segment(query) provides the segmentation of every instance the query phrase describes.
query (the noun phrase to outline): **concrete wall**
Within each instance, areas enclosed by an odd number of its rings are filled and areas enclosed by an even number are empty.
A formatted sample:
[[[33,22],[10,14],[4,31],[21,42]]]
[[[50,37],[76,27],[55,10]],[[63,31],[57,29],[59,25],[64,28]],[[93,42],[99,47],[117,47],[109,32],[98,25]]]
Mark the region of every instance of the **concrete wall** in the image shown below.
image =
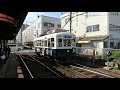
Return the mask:
[[[111,15],[109,15],[109,24],[111,24],[115,25],[120,26],[120,13],[119,11],[119,16]],[[118,31],[110,31],[111,40],[112,39],[120,39],[120,30]]]
[[[85,12],[73,12],[72,17],[73,17],[72,20],[72,33],[74,33],[77,37],[81,37],[85,36],[88,37],[93,36],[104,35],[108,35],[108,24],[107,19],[108,21],[108,16],[107,14],[109,13],[105,12],[99,12],[98,15],[94,16],[96,15],[93,16],[88,14],[90,13],[86,14]],[[86,34],[86,30],[87,28],[85,27],[94,25],[98,24],[100,25],[100,30],[95,32],[87,32]],[[65,25],[65,21],[68,17],[69,19],[69,13],[67,13],[66,16],[61,17],[61,25],[62,27]],[[69,30],[70,28],[69,29],[70,23],[70,22],[63,28]],[[82,14],[84,15],[79,15]],[[77,15],[79,16],[76,16]]]
[[[100,36],[103,36],[108,35],[108,21],[107,23],[108,19],[107,12],[106,13],[104,12],[100,12],[102,13],[96,16],[90,17],[89,16],[86,20],[86,27],[89,26],[95,25],[99,24],[99,31],[92,32],[88,32],[86,33],[86,37]]]
[[[87,12],[89,13],[81,12],[74,12],[73,11],[72,16],[73,17],[75,18],[72,18],[72,33],[73,33],[77,36],[75,37],[83,37],[81,38],[88,37],[103,36],[110,36],[110,39],[107,39],[108,45],[109,48],[110,46],[110,41],[114,41],[115,43],[120,42],[120,30],[116,32],[117,31],[109,31],[109,24],[111,24],[115,25],[120,26],[120,12],[118,12],[119,15],[117,16],[109,14],[112,12]],[[99,23],[99,31],[91,32],[86,32],[87,28],[87,26],[89,26],[98,25]],[[62,15],[61,20],[61,26],[63,27],[65,24],[66,19],[70,17],[69,15],[71,14],[67,13],[64,13],[66,14]],[[63,28],[69,30],[70,30],[70,22]],[[103,48],[103,42],[100,42],[99,45],[100,48]],[[84,13],[83,15],[79,15],[83,13]]]

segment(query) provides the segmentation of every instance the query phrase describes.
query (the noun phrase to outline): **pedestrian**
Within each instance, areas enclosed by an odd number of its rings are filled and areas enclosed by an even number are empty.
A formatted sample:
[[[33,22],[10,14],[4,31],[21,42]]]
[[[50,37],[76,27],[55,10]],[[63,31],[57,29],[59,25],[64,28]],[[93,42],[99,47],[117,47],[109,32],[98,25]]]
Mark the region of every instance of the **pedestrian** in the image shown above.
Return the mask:
[[[4,50],[4,54],[8,57],[7,55],[8,51],[7,53],[7,47],[5,46],[3,50]]]
[[[7,54],[8,57],[8,59],[11,51],[11,50],[9,46],[9,44],[7,48],[7,52],[8,56]]]
[[[1,61],[4,65],[6,63],[7,59],[7,58],[3,50],[2,49],[0,56],[0,63]]]

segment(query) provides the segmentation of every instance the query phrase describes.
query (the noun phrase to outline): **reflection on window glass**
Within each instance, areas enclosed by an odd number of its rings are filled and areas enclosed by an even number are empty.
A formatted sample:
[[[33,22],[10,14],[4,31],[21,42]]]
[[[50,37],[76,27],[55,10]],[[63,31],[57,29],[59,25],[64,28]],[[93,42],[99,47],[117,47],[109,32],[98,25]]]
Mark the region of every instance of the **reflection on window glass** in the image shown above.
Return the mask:
[[[104,48],[108,48],[108,42],[104,42]]]
[[[51,38],[51,47],[54,47],[54,38]]]
[[[63,40],[64,46],[71,46],[71,39],[65,39]]]
[[[50,47],[50,39],[48,39],[48,47]]]
[[[42,39],[42,46],[44,46],[44,41]]]
[[[47,47],[47,40],[45,40],[45,47]]]
[[[58,47],[62,47],[62,39],[58,39]]]
[[[110,48],[114,48],[114,42],[110,42]]]

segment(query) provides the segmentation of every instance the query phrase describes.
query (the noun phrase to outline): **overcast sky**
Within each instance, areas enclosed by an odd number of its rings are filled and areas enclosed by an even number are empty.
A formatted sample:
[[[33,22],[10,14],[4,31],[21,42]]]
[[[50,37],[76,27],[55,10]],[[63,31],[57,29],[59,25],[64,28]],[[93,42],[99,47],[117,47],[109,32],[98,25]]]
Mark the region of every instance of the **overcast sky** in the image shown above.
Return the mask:
[[[24,21],[24,24],[29,24],[29,25],[36,19],[37,19],[38,14],[39,16],[42,15],[58,18],[60,18],[61,14],[61,12],[28,12],[28,13]]]

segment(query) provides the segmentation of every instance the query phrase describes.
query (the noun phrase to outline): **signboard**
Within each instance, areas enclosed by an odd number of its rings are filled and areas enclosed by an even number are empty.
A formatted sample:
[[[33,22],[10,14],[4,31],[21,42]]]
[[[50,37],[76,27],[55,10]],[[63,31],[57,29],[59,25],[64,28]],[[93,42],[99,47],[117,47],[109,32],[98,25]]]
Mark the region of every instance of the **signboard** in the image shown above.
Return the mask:
[[[70,35],[65,35],[62,37],[67,38],[72,38],[72,36]]]

